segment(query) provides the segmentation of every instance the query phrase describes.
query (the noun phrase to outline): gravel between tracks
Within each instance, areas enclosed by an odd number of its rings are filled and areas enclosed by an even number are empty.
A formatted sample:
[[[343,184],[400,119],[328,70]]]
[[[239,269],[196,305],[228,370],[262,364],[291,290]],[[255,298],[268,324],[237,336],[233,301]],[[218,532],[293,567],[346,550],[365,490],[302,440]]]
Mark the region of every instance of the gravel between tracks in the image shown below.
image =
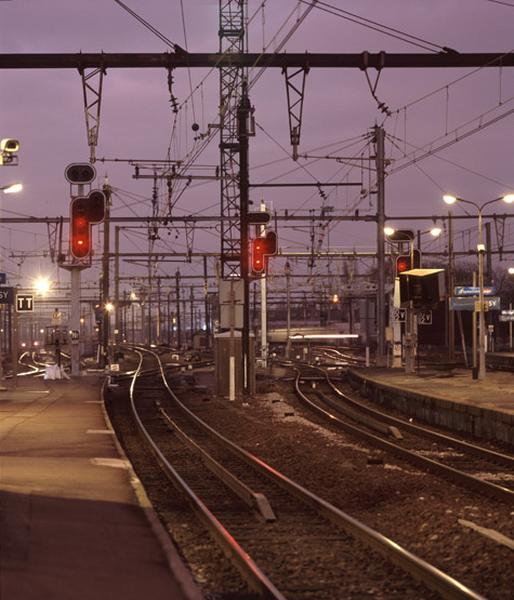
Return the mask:
[[[287,383],[279,382],[267,387],[270,392],[259,394],[248,403],[217,398],[205,389],[183,386],[179,391],[179,396],[205,420],[221,430],[230,438],[345,511],[374,528],[490,599],[511,599],[514,586],[514,554],[512,550],[462,525],[459,520],[470,521],[480,526],[496,530],[514,539],[514,524],[512,508],[420,471],[377,450],[363,448],[361,444],[342,433],[331,431],[323,422],[300,406]],[[214,385],[209,373],[195,375],[197,382],[209,386]]]

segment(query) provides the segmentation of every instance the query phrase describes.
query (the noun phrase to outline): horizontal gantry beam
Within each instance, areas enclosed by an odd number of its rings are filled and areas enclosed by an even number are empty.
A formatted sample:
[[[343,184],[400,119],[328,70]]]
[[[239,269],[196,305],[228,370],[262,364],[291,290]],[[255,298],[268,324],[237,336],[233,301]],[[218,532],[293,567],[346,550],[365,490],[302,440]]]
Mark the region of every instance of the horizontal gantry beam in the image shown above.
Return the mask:
[[[63,69],[110,68],[175,68],[196,67],[200,68],[225,67],[240,67],[299,68],[303,67],[318,68],[376,68],[460,68],[483,67],[507,67],[514,66],[514,53],[468,53],[444,52],[431,54],[427,53],[350,53],[295,53],[267,54],[247,53],[243,54],[197,53],[177,52],[173,53],[78,53],[0,54],[0,69]]]

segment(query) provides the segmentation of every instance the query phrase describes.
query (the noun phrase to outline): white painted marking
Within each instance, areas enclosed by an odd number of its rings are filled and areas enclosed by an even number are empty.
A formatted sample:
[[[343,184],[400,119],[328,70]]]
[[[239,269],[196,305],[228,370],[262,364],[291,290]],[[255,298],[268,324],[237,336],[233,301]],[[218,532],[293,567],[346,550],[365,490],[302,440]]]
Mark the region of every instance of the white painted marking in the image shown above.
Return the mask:
[[[95,458],[91,459],[93,465],[100,466],[104,466],[114,468],[125,469],[129,469],[130,463],[126,460],[118,458]]]
[[[85,432],[88,434],[110,434],[110,435],[114,434],[114,431],[112,430],[100,430],[90,429]]]
[[[103,401],[99,400],[88,400],[84,402],[88,404],[103,404]]]

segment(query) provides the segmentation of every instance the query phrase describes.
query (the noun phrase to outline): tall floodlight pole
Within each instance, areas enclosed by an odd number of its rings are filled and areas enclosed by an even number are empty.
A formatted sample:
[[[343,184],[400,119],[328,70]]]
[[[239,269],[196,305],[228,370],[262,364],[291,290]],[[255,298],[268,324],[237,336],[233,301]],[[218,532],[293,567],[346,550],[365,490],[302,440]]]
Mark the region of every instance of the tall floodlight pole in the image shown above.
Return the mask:
[[[486,376],[486,361],[485,357],[486,351],[486,340],[484,306],[484,257],[486,249],[483,240],[483,209],[488,205],[494,202],[501,200],[509,204],[514,203],[514,194],[508,194],[501,197],[488,201],[480,206],[475,202],[451,195],[444,195],[443,200],[450,205],[458,201],[474,206],[477,211],[478,223],[478,239],[477,243],[478,265],[478,276],[479,298],[478,302],[479,324],[479,352],[478,379],[483,380]]]
[[[385,338],[385,241],[384,237],[385,215],[385,146],[384,142],[385,134],[383,127],[375,126],[374,129],[375,155],[377,178],[377,293],[376,300],[377,322],[377,341],[376,362],[377,366],[386,366]]]

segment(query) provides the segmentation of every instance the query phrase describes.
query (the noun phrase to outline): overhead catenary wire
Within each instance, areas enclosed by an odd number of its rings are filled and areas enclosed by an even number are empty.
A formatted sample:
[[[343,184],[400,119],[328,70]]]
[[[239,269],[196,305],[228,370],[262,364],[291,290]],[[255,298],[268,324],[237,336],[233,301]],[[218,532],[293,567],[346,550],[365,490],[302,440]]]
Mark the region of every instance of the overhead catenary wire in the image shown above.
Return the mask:
[[[328,3],[322,0],[318,0],[315,7],[319,10],[365,27],[383,34],[400,40],[410,44],[432,52],[456,52],[450,48],[424,39],[419,37],[361,16]],[[298,0],[305,4],[309,3],[309,0]]]
[[[446,163],[471,174],[490,182],[500,185],[506,189],[510,189],[514,188],[514,185],[508,184],[499,180],[469,168],[455,161],[439,155],[437,154],[432,154],[433,158]],[[389,134],[387,134],[388,139],[405,144],[416,150],[422,150],[422,148],[413,144],[405,139]],[[402,149],[395,144],[395,145],[400,151],[403,156],[408,156],[404,149]],[[387,174],[390,175],[394,173],[390,172]]]
[[[497,4],[509,7],[514,8],[514,4],[507,2],[504,0],[485,0],[488,2]]]

